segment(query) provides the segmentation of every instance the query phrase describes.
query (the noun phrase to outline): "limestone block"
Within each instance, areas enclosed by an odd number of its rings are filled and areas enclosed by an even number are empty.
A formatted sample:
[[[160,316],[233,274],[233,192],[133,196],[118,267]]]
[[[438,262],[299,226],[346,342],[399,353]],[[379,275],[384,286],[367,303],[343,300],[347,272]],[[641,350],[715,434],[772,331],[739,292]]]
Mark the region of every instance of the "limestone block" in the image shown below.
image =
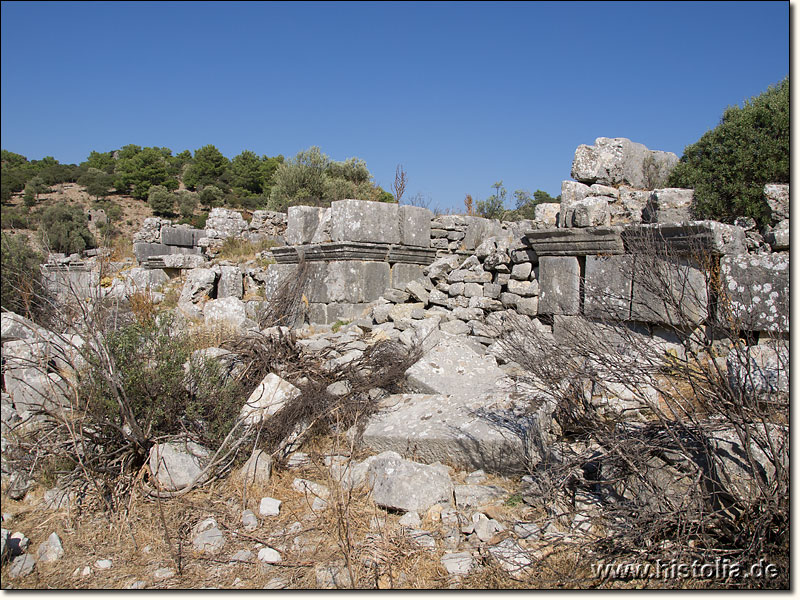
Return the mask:
[[[391,287],[400,290],[405,290],[407,284],[412,281],[422,278],[425,269],[420,265],[401,263],[396,263],[391,268]]]
[[[206,221],[206,237],[212,238],[216,237],[221,239],[238,236],[247,229],[247,223],[238,211],[221,208],[212,208]]]
[[[240,416],[246,424],[256,424],[268,417],[273,415],[284,407],[286,403],[300,396],[300,390],[287,381],[270,372],[262,381],[252,393],[240,411]]]
[[[691,207],[694,195],[694,189],[671,188],[655,189],[643,211],[642,221],[646,223],[679,223],[691,221]]]
[[[395,244],[400,243],[399,208],[396,204],[347,199],[331,202],[331,239],[334,241],[373,242]]]
[[[133,247],[134,256],[139,263],[141,263],[148,258],[152,256],[158,256],[170,254],[170,246],[159,243],[141,242],[134,242]]]
[[[390,283],[390,268],[388,263],[371,261],[332,261],[328,263],[317,262],[309,264],[310,276],[308,295],[309,302],[329,303],[333,302],[344,303],[361,303],[374,301],[382,295]]]
[[[790,188],[789,184],[767,184],[764,188],[764,196],[771,210],[771,219],[772,223],[776,223],[782,220],[790,218]]]
[[[632,271],[634,259],[631,255],[619,255],[615,256],[586,256],[586,262],[584,292],[584,314],[588,317],[601,319],[630,320],[631,312],[633,277]]]
[[[727,376],[732,388],[736,390],[740,390],[747,394],[768,397],[777,393],[789,394],[789,377],[790,367],[788,343],[788,344],[760,345],[746,347],[736,346],[727,357]]]
[[[530,297],[524,298],[520,297],[515,303],[516,311],[520,314],[528,316],[537,316],[539,311],[539,297]]]
[[[321,213],[321,217],[319,218],[319,222],[311,239],[311,244],[324,243],[332,242],[331,235],[331,209],[327,208]]]
[[[773,251],[782,251],[789,250],[790,246],[790,223],[789,219],[785,219],[777,224],[772,230],[768,232],[765,238],[765,241],[770,244]]]
[[[363,442],[375,451],[393,451],[415,457],[424,462],[442,461],[469,470],[482,469],[488,472],[511,473],[518,471],[524,463],[524,445],[519,433],[526,431],[530,424],[524,416],[525,411],[514,412],[514,403],[508,394],[476,394],[469,396],[403,394],[388,397],[381,402],[385,409],[370,418],[364,430]]]
[[[565,228],[536,230],[526,234],[525,239],[539,258],[546,256],[583,256],[597,254],[622,254],[625,248],[621,234],[622,228],[618,227],[594,227],[590,228]]]
[[[190,270],[187,276],[179,299],[179,303],[197,303],[214,295],[214,290],[216,279],[216,274],[213,270],[205,268],[198,268]]]
[[[498,299],[502,291],[502,286],[498,284],[492,283],[485,283],[482,287],[483,292],[481,296],[494,299]]]
[[[673,153],[649,150],[643,145],[624,138],[609,138],[601,137],[596,139],[594,146],[581,145],[576,150],[571,172],[571,176],[578,181],[589,184],[597,183],[605,185],[614,185],[627,184],[640,189],[653,189],[665,183],[671,171],[678,162],[678,157]]]
[[[179,490],[192,483],[205,479],[203,472],[207,460],[210,455],[208,450],[191,441],[175,441],[153,445],[149,458],[150,471],[162,489],[169,491]]]
[[[182,227],[161,227],[161,243],[166,245],[188,247],[196,246],[198,240],[206,235],[205,230]]]
[[[704,273],[689,262],[684,260],[667,261],[659,258],[658,257],[637,257],[632,265],[633,279],[631,314],[632,320],[671,325],[700,325],[708,316],[708,303],[707,282]]]
[[[399,207],[400,244],[412,246],[429,247],[431,238],[431,228],[430,223],[433,215],[431,211],[427,208],[405,205]]]
[[[580,270],[578,259],[572,256],[540,256],[539,263],[539,269],[540,293],[538,310],[539,314],[565,315],[575,315],[579,313],[580,307]]]
[[[446,277],[449,272],[459,267],[461,262],[460,258],[456,255],[448,255],[437,259],[429,265],[423,268],[423,274],[428,276],[433,280],[438,280]]]
[[[427,306],[429,299],[429,294],[420,281],[412,281],[407,284],[406,289],[409,293],[411,297],[417,300]]]
[[[220,276],[218,284],[217,298],[234,297],[240,299],[243,297],[243,276],[240,268],[235,266],[220,266]]]
[[[245,304],[239,299],[232,296],[223,298],[210,300],[206,302],[203,308],[203,314],[206,325],[222,325],[236,329],[258,329],[257,324],[248,318]]]
[[[534,212],[536,225],[540,228],[556,227],[558,224],[558,217],[560,213],[561,207],[560,203],[540,203],[534,208]]]
[[[528,262],[524,262],[513,265],[510,278],[516,280],[524,281],[528,279],[532,271],[532,264]]]
[[[463,240],[462,245],[465,250],[474,250],[484,241],[493,236],[498,236],[502,234],[500,222],[496,220],[491,220],[479,217],[468,216],[464,217],[468,224]]]
[[[386,452],[370,458],[366,474],[366,479],[372,491],[372,500],[380,506],[391,509],[409,511],[425,511],[435,504],[448,504],[453,495],[453,486],[447,467],[441,464],[435,465],[426,465],[405,460],[395,452]]]
[[[326,209],[317,207],[305,206],[293,206],[288,209],[287,226],[285,237],[288,245],[299,245],[311,243]]]
[[[581,227],[579,228],[602,226],[606,226],[610,225],[610,215],[608,207],[609,202],[607,197],[592,197],[585,198],[574,203],[572,207],[572,223],[569,223],[568,216],[564,223],[564,226]]]
[[[319,323],[324,324],[332,324],[338,321],[351,321],[360,318],[366,314],[370,307],[370,303],[332,303],[327,305],[327,320]]]
[[[463,295],[468,298],[471,298],[477,296],[483,296],[483,288],[480,284],[474,283],[465,283]]]
[[[790,287],[789,282],[789,256],[785,254],[772,254],[770,255],[748,255],[723,257],[720,262],[721,271],[722,305],[741,328],[747,331],[789,332]]]
[[[203,256],[199,254],[174,254],[162,256],[161,261],[163,264],[163,268],[188,270],[200,267],[207,262]]]
[[[529,281],[512,280],[508,281],[507,288],[508,292],[523,297],[530,297],[538,295],[540,290],[540,286],[537,280]]]
[[[472,395],[485,391],[490,391],[498,381],[504,377],[504,372],[498,367],[494,358],[489,356],[480,356],[462,344],[451,340],[444,340],[425,352],[422,358],[406,372],[409,384],[417,390],[427,393],[445,393],[453,395]],[[465,310],[478,310],[481,319],[484,313],[479,309],[461,309]]]
[[[639,190],[625,186],[619,187],[619,201],[611,204],[609,207],[611,222],[612,225],[628,224],[629,223],[637,224],[642,222],[642,215],[645,207],[650,200],[651,192],[643,190]]]

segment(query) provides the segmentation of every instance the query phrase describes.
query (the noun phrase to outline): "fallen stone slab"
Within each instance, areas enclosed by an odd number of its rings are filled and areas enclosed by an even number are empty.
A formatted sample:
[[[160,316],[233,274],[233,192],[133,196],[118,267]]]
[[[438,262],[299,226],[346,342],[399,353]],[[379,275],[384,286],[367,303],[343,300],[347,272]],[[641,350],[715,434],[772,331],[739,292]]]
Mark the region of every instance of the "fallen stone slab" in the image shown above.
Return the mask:
[[[456,504],[457,507],[478,507],[492,502],[507,495],[508,491],[498,486],[486,485],[466,484],[468,485],[456,485],[454,489]]]
[[[394,452],[386,452],[372,458],[367,469],[366,478],[372,492],[372,498],[376,504],[385,508],[406,511],[425,511],[435,504],[452,502],[453,486],[447,468],[441,464],[427,465],[406,460]]]
[[[498,367],[493,356],[488,355],[480,356],[457,338],[444,339],[426,351],[421,359],[407,370],[406,374],[409,385],[419,392],[433,394],[445,394],[457,396],[471,396],[492,390],[506,374]]]
[[[501,473],[517,473],[525,466],[524,433],[530,425],[529,418],[515,413],[514,402],[509,395],[501,393],[476,394],[469,396],[402,394],[390,396],[381,401],[381,411],[371,417],[366,425],[363,436],[363,443],[374,451],[393,451],[415,457],[426,463],[443,462],[471,470],[479,469]]]
[[[38,548],[38,561],[44,563],[57,561],[65,554],[59,537],[56,532],[53,532],[46,541],[40,544]]]
[[[279,411],[286,403],[300,396],[300,390],[287,381],[270,372],[262,381],[252,393],[241,410],[239,417],[245,419],[245,424],[251,425],[255,424]]]
[[[15,579],[26,576],[32,573],[36,565],[36,559],[30,554],[23,554],[23,555],[16,557],[12,562],[9,568],[8,575],[10,579]]]
[[[450,575],[454,575],[458,576],[467,575],[475,568],[475,562],[472,556],[469,552],[459,552],[457,553],[445,553],[441,559],[442,564]]]

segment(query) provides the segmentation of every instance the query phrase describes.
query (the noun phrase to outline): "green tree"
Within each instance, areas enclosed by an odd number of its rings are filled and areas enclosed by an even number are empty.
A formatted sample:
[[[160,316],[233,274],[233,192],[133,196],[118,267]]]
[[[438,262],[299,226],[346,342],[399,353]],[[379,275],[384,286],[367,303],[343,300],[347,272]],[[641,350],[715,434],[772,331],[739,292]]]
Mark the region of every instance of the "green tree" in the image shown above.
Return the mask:
[[[86,188],[87,193],[97,199],[104,198],[108,196],[113,185],[113,175],[94,167],[89,167],[85,173],[79,178],[78,183]]]
[[[686,147],[683,155],[670,176],[668,186],[694,188],[693,214],[699,218],[710,218],[731,223],[738,216],[753,217],[762,227],[769,222],[770,210],[763,196],[763,186],[767,183],[789,183],[789,148],[790,134],[789,77],[741,106],[733,106],[726,109],[718,126],[704,134],[699,141]]]
[[[196,189],[203,186],[210,185],[216,185],[219,187],[222,178],[229,166],[229,160],[213,145],[207,145],[195,151],[194,160],[187,168],[183,179],[186,186],[191,189]]]
[[[25,187],[25,199],[26,205],[31,206],[39,199],[39,195],[49,191],[49,187],[41,176],[37,175],[28,181]],[[32,196],[33,201],[29,200]]]
[[[307,150],[301,151],[293,158],[278,166],[275,174],[274,183],[271,191],[269,207],[273,210],[284,210],[291,205],[301,203],[318,203],[323,200],[325,188],[325,172],[331,161],[318,147],[314,146]]]
[[[93,150],[90,153],[86,161],[80,166],[84,166],[87,168],[93,168],[109,174],[113,174],[116,164],[112,152],[98,152]]]
[[[2,232],[0,248],[0,258],[2,273],[0,280],[0,297],[2,301],[2,308],[30,318],[35,317],[38,310],[43,308],[43,290],[40,267],[43,258],[29,246],[27,238],[23,235],[8,235]]]
[[[490,219],[501,219],[505,212],[505,203],[507,192],[503,185],[503,180],[494,183],[495,193],[484,200],[477,202],[477,212],[482,217]]]
[[[43,246],[53,252],[61,252],[70,254],[96,247],[96,241],[87,226],[87,216],[78,206],[59,204],[48,207],[42,214],[40,230]]]
[[[202,205],[208,209],[219,206],[221,205],[224,194],[217,186],[209,185],[202,188],[199,193],[199,198]]]
[[[231,161],[230,168],[231,176],[230,181],[233,188],[254,194],[260,194],[263,190],[263,173],[261,167],[261,161],[255,153],[249,150],[244,150]]]
[[[192,155],[189,150],[185,150],[173,156],[168,157],[167,160],[168,171],[171,176],[181,179],[185,168],[192,160]]]
[[[191,217],[194,213],[195,209],[197,208],[198,202],[197,194],[195,193],[183,190],[185,191],[176,192],[178,208],[182,217],[187,218]]]
[[[165,155],[170,150],[156,147],[143,148],[133,145],[129,145],[122,148],[119,152],[115,170],[114,186],[119,191],[124,193],[130,190],[132,195],[138,199],[146,199],[151,186],[160,185],[170,189],[177,189],[179,184],[176,178],[170,176]]]
[[[148,194],[148,203],[154,214],[160,216],[164,216],[172,214],[176,199],[174,194],[168,190],[165,186],[159,185],[155,185],[150,187]]]

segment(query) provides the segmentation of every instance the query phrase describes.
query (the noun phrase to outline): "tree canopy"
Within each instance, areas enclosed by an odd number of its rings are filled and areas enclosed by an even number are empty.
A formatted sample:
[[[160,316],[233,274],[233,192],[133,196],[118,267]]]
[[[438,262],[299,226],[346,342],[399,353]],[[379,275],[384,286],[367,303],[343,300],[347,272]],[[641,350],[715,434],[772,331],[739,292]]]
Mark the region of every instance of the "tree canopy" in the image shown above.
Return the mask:
[[[702,136],[699,141],[686,147],[683,155],[670,176],[668,186],[694,188],[693,214],[699,218],[709,218],[731,223],[738,216],[752,217],[762,226],[768,223],[770,210],[763,196],[763,186],[768,183],[789,183],[789,77],[741,106],[731,106],[724,111],[719,125]]]

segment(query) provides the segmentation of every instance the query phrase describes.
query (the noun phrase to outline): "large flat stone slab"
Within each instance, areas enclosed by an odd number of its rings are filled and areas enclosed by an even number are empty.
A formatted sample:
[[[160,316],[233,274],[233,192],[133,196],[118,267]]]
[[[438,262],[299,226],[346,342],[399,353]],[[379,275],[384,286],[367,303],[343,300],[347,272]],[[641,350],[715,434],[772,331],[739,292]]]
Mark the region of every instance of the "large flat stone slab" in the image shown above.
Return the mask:
[[[586,228],[558,228],[544,229],[528,232],[524,238],[527,244],[532,247],[539,257],[550,256],[582,256],[602,254],[607,255],[622,254],[624,250],[620,227],[588,227]]]
[[[388,263],[383,262],[351,260],[347,261],[316,262],[308,265],[309,273],[308,300],[312,303],[341,303],[356,304],[374,301],[379,298],[390,282],[390,268]]]
[[[443,340],[426,352],[418,362],[407,370],[406,374],[409,385],[419,392],[433,394],[447,394],[468,397],[493,390],[498,383],[504,378],[505,374],[497,365],[496,360],[490,355],[480,356],[457,338]]]
[[[472,470],[479,469],[501,473],[512,473],[521,470],[525,463],[522,436],[528,425],[525,417],[515,416],[509,395],[499,392],[468,396],[405,394],[391,396],[382,401],[383,410],[370,418],[364,431],[363,442],[372,449],[379,452],[390,450],[426,463],[441,462]]]
[[[327,242],[325,243],[273,248],[272,253],[277,263],[282,264],[297,264],[301,258],[309,262],[348,260],[356,260],[429,265],[437,258],[435,249],[390,244],[358,242]]]
[[[711,221],[692,221],[687,223],[663,223],[627,226],[622,231],[622,238],[626,252],[656,254],[664,256],[672,255],[685,256],[699,256],[703,254],[710,254],[716,256],[745,254],[747,251],[745,231],[740,227]]]
[[[580,311],[580,289],[581,285],[580,266],[577,258],[573,256],[545,256],[539,258],[539,270],[540,292],[538,310],[539,314],[558,315],[577,315]]]

